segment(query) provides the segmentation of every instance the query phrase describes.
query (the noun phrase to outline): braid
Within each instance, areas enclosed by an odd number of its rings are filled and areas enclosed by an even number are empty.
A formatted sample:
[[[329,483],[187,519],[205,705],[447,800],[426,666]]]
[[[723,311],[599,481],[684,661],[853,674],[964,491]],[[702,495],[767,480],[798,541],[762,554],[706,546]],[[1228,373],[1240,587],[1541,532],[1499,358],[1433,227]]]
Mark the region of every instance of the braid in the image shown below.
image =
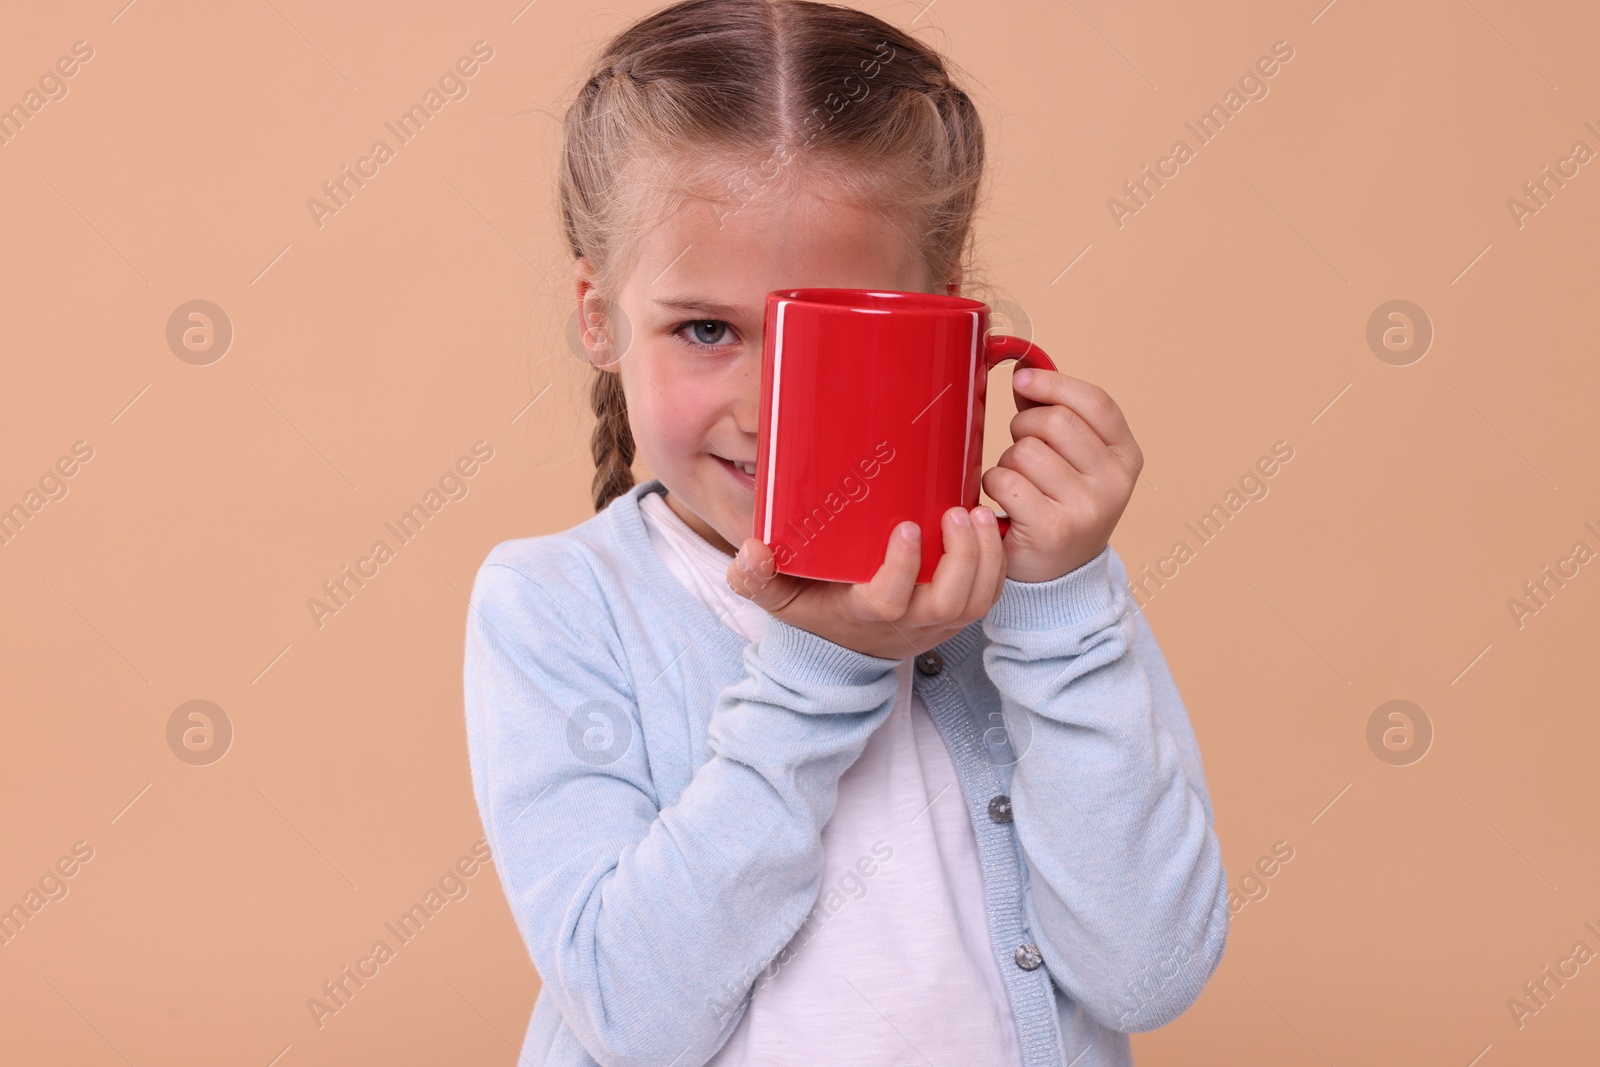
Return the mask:
[[[592,384],[590,398],[596,421],[591,440],[591,448],[596,470],[591,484],[596,513],[603,510],[613,499],[629,491],[635,484],[632,467],[636,447],[627,420],[625,397],[619,373],[598,371]]]

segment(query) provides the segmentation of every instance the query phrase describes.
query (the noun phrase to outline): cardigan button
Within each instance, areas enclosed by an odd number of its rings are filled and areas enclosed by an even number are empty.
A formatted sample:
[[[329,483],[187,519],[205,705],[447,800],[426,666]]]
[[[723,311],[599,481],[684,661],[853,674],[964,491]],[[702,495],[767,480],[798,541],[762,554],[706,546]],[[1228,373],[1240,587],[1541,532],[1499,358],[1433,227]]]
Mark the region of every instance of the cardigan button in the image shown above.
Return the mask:
[[[929,650],[915,658],[916,669],[922,674],[931,676],[940,674],[944,667],[944,660],[941,654],[933,650]]]
[[[995,797],[990,801],[988,808],[990,819],[996,823],[1009,823],[1013,821],[1012,805],[1009,796],[1003,794]]]
[[[1026,971],[1031,971],[1038,968],[1042,962],[1042,957],[1035,945],[1026,943],[1018,946],[1015,952],[1015,961],[1018,967]]]

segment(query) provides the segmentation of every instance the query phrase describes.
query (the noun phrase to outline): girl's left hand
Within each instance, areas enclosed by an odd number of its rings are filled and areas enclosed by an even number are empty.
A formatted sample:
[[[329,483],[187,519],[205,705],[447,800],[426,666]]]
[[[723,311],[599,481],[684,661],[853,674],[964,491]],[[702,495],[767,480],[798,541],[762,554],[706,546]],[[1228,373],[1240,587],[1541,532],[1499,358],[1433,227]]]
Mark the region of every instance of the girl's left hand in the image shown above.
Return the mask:
[[[1012,522],[1004,540],[1008,578],[1023,582],[1044,582],[1063,576],[1099,556],[1126,507],[1143,464],[1143,456],[1118,405],[1102,388],[1060,372],[1028,368],[1016,370],[1013,379],[1014,392],[1040,404],[1019,412],[1008,425],[1014,442],[982,477],[982,489],[1001,506]]]

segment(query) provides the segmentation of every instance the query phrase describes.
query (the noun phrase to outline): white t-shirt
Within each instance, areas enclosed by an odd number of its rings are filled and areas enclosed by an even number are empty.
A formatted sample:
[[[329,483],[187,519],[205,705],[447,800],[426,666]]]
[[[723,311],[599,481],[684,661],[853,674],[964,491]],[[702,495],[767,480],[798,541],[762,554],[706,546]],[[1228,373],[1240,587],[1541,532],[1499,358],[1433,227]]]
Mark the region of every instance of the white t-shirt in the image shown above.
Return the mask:
[[[770,965],[755,980],[750,1006],[709,1067],[796,1067],[947,1063],[1021,1067],[1021,1051],[989,935],[976,842],[948,750],[911,682],[912,659],[898,666],[899,690],[889,716],[870,738],[861,756],[840,778],[837,808],[821,833],[825,868],[816,906],[788,945],[793,952],[787,963]],[[725,574],[732,559],[699,536],[654,492],[640,499],[647,532],[662,561],[711,611],[748,640],[760,640],[768,615],[727,587]]]

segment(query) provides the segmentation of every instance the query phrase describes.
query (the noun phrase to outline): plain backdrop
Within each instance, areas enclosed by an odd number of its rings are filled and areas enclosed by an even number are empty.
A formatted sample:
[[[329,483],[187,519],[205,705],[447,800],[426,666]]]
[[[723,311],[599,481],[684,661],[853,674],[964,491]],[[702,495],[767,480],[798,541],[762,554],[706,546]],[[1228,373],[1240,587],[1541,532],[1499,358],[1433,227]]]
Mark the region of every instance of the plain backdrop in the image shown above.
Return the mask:
[[[0,149],[0,507],[40,505],[0,549],[4,725],[0,905],[45,885],[56,893],[0,951],[0,1058],[9,1063],[174,1064],[513,1063],[539,984],[492,868],[478,871],[339,1011],[318,1022],[307,1002],[364,955],[482,836],[466,760],[461,684],[466,592],[496,542],[564,529],[590,516],[586,371],[567,345],[573,298],[551,190],[565,96],[593,48],[647,5],[490,2],[404,5],[107,1],[10,8],[0,40],[0,106],[53,92]],[[1600,970],[1584,965],[1540,1005],[1523,990],[1600,929],[1594,656],[1600,613],[1600,487],[1593,324],[1600,164],[1575,162],[1574,143],[1600,151],[1593,5],[1473,0],[1198,5],[881,0],[864,6],[946,51],[967,75],[988,129],[992,183],[980,222],[981,269],[1065,371],[1106,387],[1128,416],[1148,465],[1112,543],[1133,572],[1167,568],[1143,603],[1199,735],[1229,877],[1242,893],[1221,967],[1190,1012],[1133,1043],[1139,1065],[1564,1064],[1594,1053]],[[453,99],[334,215],[306,206],[479,40],[493,51]],[[307,604],[480,443],[493,458],[336,613],[316,618]],[[1280,41],[1294,54],[1206,145],[1186,130]],[[1187,530],[1281,441],[1294,453],[1208,544]],[[169,344],[168,321],[199,299],[220,310],[233,332],[224,355]],[[1134,212],[1107,206],[1124,188],[1184,138],[1195,155]],[[1399,299],[1432,343],[1369,344],[1368,320]],[[1411,745],[1368,740],[1375,713],[1407,700]],[[1009,443],[1010,393],[993,391],[985,466]],[[188,701],[206,701],[213,736],[184,735]],[[58,83],[46,77],[81,40],[93,54]],[[1281,842],[1294,852],[1269,878],[1246,875]],[[1549,166],[1569,173],[1535,202],[1523,189]],[[1546,565],[1569,575],[1527,598]]]

